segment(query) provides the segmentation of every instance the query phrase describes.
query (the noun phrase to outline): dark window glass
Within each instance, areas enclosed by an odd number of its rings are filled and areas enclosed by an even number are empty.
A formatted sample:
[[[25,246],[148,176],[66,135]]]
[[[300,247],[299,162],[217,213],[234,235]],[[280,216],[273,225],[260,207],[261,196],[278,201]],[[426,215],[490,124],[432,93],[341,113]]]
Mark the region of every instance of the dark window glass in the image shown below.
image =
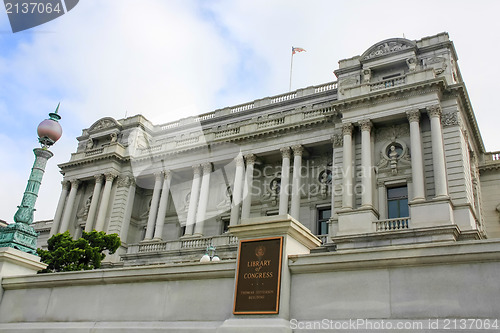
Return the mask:
[[[317,234],[320,235],[324,235],[328,234],[328,220],[330,219],[331,215],[331,208],[320,208],[322,209],[318,209],[318,217],[317,226],[318,226],[317,230],[318,230]]]
[[[388,218],[390,219],[394,218],[407,217],[409,216],[408,199],[408,193],[407,186],[400,186],[402,187],[387,188],[388,214]]]

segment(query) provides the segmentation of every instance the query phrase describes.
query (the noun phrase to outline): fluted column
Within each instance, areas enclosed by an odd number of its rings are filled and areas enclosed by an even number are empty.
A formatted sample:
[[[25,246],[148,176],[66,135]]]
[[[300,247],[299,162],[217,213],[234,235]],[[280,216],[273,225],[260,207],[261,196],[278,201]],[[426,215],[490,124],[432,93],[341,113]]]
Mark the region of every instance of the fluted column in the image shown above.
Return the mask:
[[[244,159],[241,153],[235,158],[236,167],[234,184],[233,191],[233,199],[231,207],[230,225],[237,225],[239,222],[240,209],[241,205],[242,190],[244,171]]]
[[[106,219],[106,215],[108,211],[111,192],[113,181],[117,175],[112,173],[106,173],[105,176],[105,182],[104,189],[102,195],[101,204],[100,204],[96,223],[95,230],[98,231],[104,231],[104,227]]]
[[[429,115],[431,124],[432,155],[433,159],[434,180],[435,186],[435,198],[448,198],[448,191],[446,171],[443,137],[441,123],[441,117],[442,111],[440,105],[434,105],[436,106],[427,107],[427,111]]]
[[[202,166],[203,170],[203,174],[201,184],[199,201],[197,215],[196,214],[195,234],[203,235],[204,224],[206,219],[206,213],[208,202],[210,190],[210,177],[212,170],[212,163],[204,163]]]
[[[54,219],[51,228],[49,236],[50,237],[55,234],[58,233],[60,224],[61,224],[61,220],[64,209],[66,198],[68,194],[70,187],[70,182],[68,181],[63,181],[61,182],[62,186],[62,189],[58,203]]]
[[[166,211],[168,207],[168,203],[170,190],[171,176],[171,172],[168,170],[166,170],[163,175],[164,176],[163,183],[158,211],[155,227],[154,234],[154,239],[162,240],[163,229],[165,220]]]
[[[125,176],[123,180],[123,186],[129,186],[126,203],[126,209],[124,215],[123,223],[120,232],[120,237],[121,241],[126,243],[127,241],[128,232],[130,224],[131,217],[133,209],[133,205],[135,197],[136,188],[136,184],[133,176]]]
[[[288,209],[289,187],[290,163],[291,151],[289,147],[284,147],[280,149],[282,156],[282,166],[281,175],[280,192],[279,211],[279,215],[283,215],[288,214]]]
[[[298,220],[299,218],[300,206],[301,190],[300,192],[301,182],[302,156],[304,149],[301,145],[297,145],[292,147],[293,152],[294,156],[294,165],[292,179],[292,192],[290,214],[291,216]]]
[[[89,210],[85,227],[85,232],[89,232],[93,230],[93,226],[95,217],[97,210],[100,195],[102,186],[103,179],[103,175],[99,174],[94,176],[95,180],[95,184],[93,192],[91,204]]]
[[[242,219],[251,217],[250,216],[252,197],[253,181],[254,165],[256,160],[256,156],[252,154],[245,156],[246,163],[245,180],[243,192],[243,200],[241,216]]]
[[[65,207],[60,229],[59,229],[58,233],[62,233],[68,230],[70,219],[71,219],[77,193],[80,182],[81,184],[80,180],[71,180],[71,188]]]
[[[371,132],[372,124],[370,120],[363,120],[359,122],[361,129],[361,156],[362,178],[362,184],[363,188],[362,193],[362,206],[369,208],[373,207],[373,196],[372,173],[372,163],[371,140]]]
[[[345,123],[342,128],[343,134],[343,168],[342,172],[343,176],[342,203],[342,209],[352,209],[353,205],[353,170],[352,147],[352,135],[353,127],[351,123]]]
[[[157,172],[153,175],[155,175],[155,182],[153,191],[153,195],[151,201],[148,219],[146,227],[146,232],[144,240],[150,240],[153,238],[155,226],[158,210],[159,200],[161,192],[163,176],[163,172]]]
[[[425,200],[425,194],[424,181],[425,183],[423,164],[423,153],[421,140],[421,136],[419,124],[420,118],[420,113],[419,109],[415,109],[406,112],[410,125],[411,162],[412,172],[413,190],[413,194],[412,201],[421,201]]]
[[[196,164],[193,168],[193,178],[190,198],[185,231],[185,235],[192,235],[194,230],[195,221],[199,195],[200,187],[200,181],[201,166]]]

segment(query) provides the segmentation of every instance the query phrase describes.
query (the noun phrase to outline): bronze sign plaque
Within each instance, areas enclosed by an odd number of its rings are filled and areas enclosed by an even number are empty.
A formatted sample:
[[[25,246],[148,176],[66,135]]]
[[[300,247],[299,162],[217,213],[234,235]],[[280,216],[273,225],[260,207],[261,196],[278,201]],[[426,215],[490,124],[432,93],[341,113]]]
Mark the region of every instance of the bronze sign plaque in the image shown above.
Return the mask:
[[[239,248],[238,263],[233,314],[277,314],[279,311],[279,304],[283,237],[274,237],[272,238],[266,238],[240,241]]]

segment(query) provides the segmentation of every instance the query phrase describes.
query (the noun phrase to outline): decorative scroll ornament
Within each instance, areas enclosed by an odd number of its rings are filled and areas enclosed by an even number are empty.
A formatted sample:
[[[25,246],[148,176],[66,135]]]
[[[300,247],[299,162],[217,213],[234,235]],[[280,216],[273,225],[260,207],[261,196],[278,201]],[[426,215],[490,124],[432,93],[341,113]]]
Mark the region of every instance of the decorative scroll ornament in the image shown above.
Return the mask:
[[[456,126],[460,124],[459,118],[457,112],[447,112],[449,113],[444,113],[443,112],[441,122],[442,120],[442,125],[443,127],[452,126]]]
[[[410,46],[401,42],[394,41],[392,42],[383,42],[379,45],[377,46],[367,55],[363,58],[366,60],[378,57],[402,50],[408,49]]]
[[[338,133],[332,135],[332,141],[333,145],[335,148],[344,146],[343,145],[343,135]]]

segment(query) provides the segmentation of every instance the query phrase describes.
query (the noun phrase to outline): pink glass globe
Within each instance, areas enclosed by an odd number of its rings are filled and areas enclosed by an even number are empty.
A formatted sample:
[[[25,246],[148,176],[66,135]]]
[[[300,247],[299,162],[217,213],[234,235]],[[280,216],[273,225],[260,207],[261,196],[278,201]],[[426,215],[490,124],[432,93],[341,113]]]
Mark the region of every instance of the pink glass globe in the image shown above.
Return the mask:
[[[50,119],[47,119],[42,121],[39,125],[37,129],[37,131],[39,138],[43,138],[46,137],[55,142],[62,136],[62,128],[58,122],[54,120]]]

